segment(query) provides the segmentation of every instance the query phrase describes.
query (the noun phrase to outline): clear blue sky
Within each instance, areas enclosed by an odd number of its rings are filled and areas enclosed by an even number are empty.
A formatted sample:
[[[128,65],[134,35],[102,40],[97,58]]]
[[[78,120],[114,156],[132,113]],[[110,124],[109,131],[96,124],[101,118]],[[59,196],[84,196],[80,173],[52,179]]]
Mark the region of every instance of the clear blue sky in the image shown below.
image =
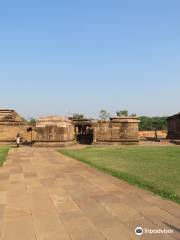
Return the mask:
[[[105,109],[113,114],[117,109],[128,109],[130,113],[136,113],[140,115],[170,115],[180,112],[180,0],[174,0],[53,0],[49,1],[35,0],[28,1],[22,0],[8,0],[0,2],[0,108],[8,108],[15,109],[25,117],[53,114],[67,115],[77,112],[93,117],[97,117],[100,109]]]

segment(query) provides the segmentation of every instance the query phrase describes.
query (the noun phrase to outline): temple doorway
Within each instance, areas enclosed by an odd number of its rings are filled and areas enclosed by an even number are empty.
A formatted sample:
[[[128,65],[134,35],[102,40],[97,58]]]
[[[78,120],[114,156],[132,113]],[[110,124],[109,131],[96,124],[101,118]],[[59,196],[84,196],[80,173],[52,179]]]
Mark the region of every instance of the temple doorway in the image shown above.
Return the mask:
[[[74,119],[75,129],[77,143],[78,141],[81,144],[92,144],[93,142],[93,131],[92,124],[91,120],[87,119],[77,120]]]

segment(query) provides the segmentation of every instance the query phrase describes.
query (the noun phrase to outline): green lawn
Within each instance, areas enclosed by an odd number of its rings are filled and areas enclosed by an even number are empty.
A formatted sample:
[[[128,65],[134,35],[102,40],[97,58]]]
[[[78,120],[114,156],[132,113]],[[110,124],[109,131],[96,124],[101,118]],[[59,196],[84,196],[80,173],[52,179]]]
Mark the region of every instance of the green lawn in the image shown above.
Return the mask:
[[[0,166],[2,166],[5,160],[9,150],[9,147],[0,147]]]
[[[180,146],[158,147],[144,147],[136,146],[134,147],[88,147],[84,149],[78,150],[61,150],[60,152],[71,157],[89,164],[95,167],[100,170],[124,180],[130,183],[149,190],[162,196],[163,197],[170,199],[180,204]]]

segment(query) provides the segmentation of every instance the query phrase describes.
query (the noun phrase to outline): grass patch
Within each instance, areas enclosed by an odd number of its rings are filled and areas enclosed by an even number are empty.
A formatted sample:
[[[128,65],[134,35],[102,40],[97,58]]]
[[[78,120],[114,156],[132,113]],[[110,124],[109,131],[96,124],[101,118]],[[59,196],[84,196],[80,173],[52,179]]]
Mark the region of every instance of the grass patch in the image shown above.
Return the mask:
[[[136,146],[134,147],[88,147],[84,149],[76,150],[58,150],[62,153],[66,155],[88,164],[98,169],[118,178],[126,181],[129,183],[151,191],[163,197],[174,201],[180,204],[180,146],[156,147],[144,147]]]
[[[0,166],[2,166],[5,160],[10,148],[8,147],[0,147]]]

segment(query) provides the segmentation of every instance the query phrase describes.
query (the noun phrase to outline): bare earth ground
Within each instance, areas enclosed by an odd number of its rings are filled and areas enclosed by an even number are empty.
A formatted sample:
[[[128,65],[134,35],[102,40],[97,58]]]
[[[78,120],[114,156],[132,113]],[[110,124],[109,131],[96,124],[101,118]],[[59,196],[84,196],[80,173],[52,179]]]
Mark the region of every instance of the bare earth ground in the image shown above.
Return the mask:
[[[135,227],[140,226],[144,228],[155,229],[174,229],[174,234],[144,234],[140,239],[171,239],[180,239],[180,206],[174,203],[161,198],[143,190],[130,185],[113,177],[104,174],[82,163],[62,155],[52,149],[42,148],[32,148],[25,147],[17,149],[12,149],[4,166],[0,170],[0,239],[7,240],[99,240],[107,239],[112,240],[130,240],[139,239],[134,233]]]

